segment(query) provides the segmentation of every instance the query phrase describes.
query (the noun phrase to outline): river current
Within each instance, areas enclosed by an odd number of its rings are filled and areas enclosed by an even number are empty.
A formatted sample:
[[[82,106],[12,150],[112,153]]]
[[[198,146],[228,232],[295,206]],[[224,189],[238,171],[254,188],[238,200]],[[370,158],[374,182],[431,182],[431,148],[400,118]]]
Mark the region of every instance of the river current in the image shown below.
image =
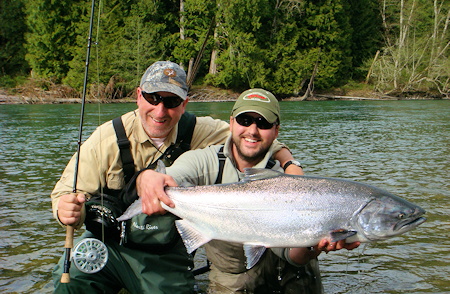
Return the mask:
[[[427,212],[427,221],[415,230],[389,240],[370,244],[349,252],[345,250],[319,255],[325,293],[450,293],[450,199],[449,184],[450,148],[450,100],[419,100],[414,101],[335,101],[303,102],[285,101],[281,103],[282,114],[279,140],[287,144],[308,175],[345,178],[377,186],[423,207]],[[51,270],[63,252],[65,232],[52,217],[50,193],[71,155],[75,152],[79,125],[80,105],[0,105],[0,293],[52,293]],[[135,108],[135,103],[122,104],[87,104],[82,139],[87,138],[97,125]],[[225,120],[229,119],[232,102],[196,102],[188,104],[188,110],[199,116],[208,115]],[[199,276],[200,287],[206,286],[207,276]]]

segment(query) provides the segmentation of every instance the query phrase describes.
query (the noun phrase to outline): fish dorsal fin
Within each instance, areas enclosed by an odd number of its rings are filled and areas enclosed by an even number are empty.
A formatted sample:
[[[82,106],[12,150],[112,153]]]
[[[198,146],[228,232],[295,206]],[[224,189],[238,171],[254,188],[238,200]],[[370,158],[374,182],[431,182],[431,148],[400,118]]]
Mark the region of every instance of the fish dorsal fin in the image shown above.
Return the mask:
[[[249,269],[253,267],[260,259],[264,253],[266,249],[266,247],[258,245],[256,245],[244,244],[243,249],[244,247],[244,251],[247,261],[246,268]]]
[[[203,235],[191,225],[188,221],[184,220],[176,220],[175,223],[178,231],[183,241],[188,252],[189,253],[191,253],[201,246],[210,241],[211,239],[206,236]]]
[[[343,230],[337,230],[333,231],[330,233],[332,242],[336,242],[342,240],[344,240],[348,238],[357,234],[357,231],[351,230],[341,229]]]
[[[265,179],[273,177],[276,177],[284,174],[280,172],[274,170],[262,168],[245,168],[244,170],[245,176],[243,180],[244,181],[249,181]]]

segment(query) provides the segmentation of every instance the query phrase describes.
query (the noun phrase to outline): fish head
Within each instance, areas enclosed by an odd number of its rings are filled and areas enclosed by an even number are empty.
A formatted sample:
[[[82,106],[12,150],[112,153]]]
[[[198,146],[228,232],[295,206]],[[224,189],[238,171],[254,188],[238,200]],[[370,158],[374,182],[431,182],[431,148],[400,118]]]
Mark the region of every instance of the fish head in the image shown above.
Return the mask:
[[[424,209],[392,194],[388,194],[381,197],[375,197],[370,199],[365,206],[360,209],[356,217],[359,229],[358,232],[362,234],[369,241],[383,240],[402,234],[415,228],[427,220],[422,216],[426,213]]]

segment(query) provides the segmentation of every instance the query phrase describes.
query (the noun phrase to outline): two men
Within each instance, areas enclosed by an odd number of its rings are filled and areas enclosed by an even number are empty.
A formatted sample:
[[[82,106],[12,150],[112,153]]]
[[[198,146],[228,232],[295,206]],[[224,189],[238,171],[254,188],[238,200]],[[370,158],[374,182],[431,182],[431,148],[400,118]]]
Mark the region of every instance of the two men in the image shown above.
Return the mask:
[[[159,199],[141,194],[143,201],[143,211],[149,215],[138,215],[127,223],[123,245],[119,245],[118,237],[119,233],[112,224],[112,236],[104,236],[100,233],[93,235],[94,227],[90,225],[81,238],[94,237],[101,239],[108,248],[109,255],[107,264],[100,272],[93,274],[83,273],[73,266],[70,269],[71,283],[59,283],[62,272],[63,257],[54,270],[55,293],[114,293],[124,288],[133,293],[193,293],[195,281],[191,271],[193,264],[192,258],[186,251],[173,225],[174,217],[169,214],[161,215],[154,214],[163,211],[159,204]],[[166,159],[186,151],[185,144],[191,149],[197,149],[224,142],[230,133],[228,123],[208,117],[194,117],[185,113],[187,98],[186,74],[177,64],[167,61],[159,61],[151,65],[145,72],[137,89],[137,110],[122,115],[120,121],[124,128],[125,137],[129,142],[129,151],[133,160],[132,173],[153,165],[160,158]],[[76,156],[71,159],[51,195],[54,216],[62,226],[71,225],[78,229],[82,227],[86,217],[86,198],[99,198],[99,194],[109,195],[101,198],[100,205],[107,201],[110,209],[120,211],[127,207],[121,207],[120,191],[126,184],[125,178],[126,174],[116,132],[110,120],[99,127],[81,146],[80,159],[78,166],[77,193],[72,193]],[[279,161],[284,163],[294,158],[286,148],[282,148],[276,155]],[[95,223],[95,210],[88,207],[87,224]],[[297,166],[290,166],[290,172],[298,175],[301,171]],[[192,138],[179,143],[180,133],[182,138]]]
[[[139,195],[153,194],[170,206],[174,205],[164,192],[164,186],[175,186],[179,183],[188,183],[194,185],[209,185],[217,183],[230,183],[242,180],[245,168],[269,168],[280,171],[284,171],[279,163],[271,160],[273,155],[279,148],[274,142],[278,135],[280,124],[280,109],[278,101],[273,94],[262,89],[250,89],[240,95],[232,110],[230,120],[230,129],[231,133],[224,145],[211,146],[201,150],[192,150],[181,155],[171,166],[166,169],[167,175],[157,173],[151,170],[144,171],[137,177],[137,187]],[[211,264],[209,292],[214,293],[323,293],[317,257],[322,251],[338,250],[343,248],[352,249],[358,247],[360,243],[345,244],[345,241],[332,243],[324,239],[314,248],[276,248],[267,250],[257,264],[249,270],[246,269],[246,261],[242,244],[213,240],[205,245],[207,256]],[[220,157],[224,160],[222,166]]]

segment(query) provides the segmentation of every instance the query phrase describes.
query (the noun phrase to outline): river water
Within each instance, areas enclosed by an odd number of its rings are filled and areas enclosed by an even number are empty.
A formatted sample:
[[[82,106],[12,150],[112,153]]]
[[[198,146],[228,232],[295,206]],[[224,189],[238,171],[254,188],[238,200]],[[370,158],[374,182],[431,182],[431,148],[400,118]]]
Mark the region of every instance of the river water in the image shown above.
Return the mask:
[[[363,182],[380,187],[425,208],[428,220],[417,229],[389,240],[361,247],[356,250],[333,252],[319,256],[325,293],[450,293],[450,199],[449,195],[450,137],[450,100],[419,101],[356,101],[282,102],[282,124],[279,139],[290,147],[295,157],[302,162],[305,172],[309,175],[344,178]],[[52,218],[49,195],[69,158],[76,150],[80,111],[80,105],[0,105],[0,293],[52,293],[51,270],[63,251],[65,232]],[[101,123],[135,108],[135,104],[87,105],[83,133],[83,140]],[[232,102],[199,102],[188,104],[188,110],[198,115],[207,115],[228,120]],[[207,278],[201,275],[198,282],[204,286]]]

